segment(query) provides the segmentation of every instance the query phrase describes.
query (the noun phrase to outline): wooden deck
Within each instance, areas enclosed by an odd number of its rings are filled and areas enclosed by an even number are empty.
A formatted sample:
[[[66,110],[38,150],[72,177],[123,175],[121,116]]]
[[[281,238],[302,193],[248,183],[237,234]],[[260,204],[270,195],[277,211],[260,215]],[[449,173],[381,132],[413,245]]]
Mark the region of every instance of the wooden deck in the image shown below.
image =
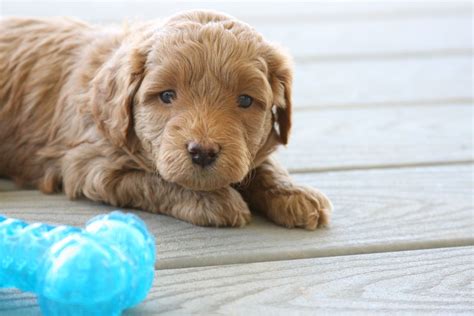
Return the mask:
[[[299,182],[318,187],[332,199],[335,209],[331,227],[313,232],[281,228],[256,215],[250,226],[240,229],[220,229],[196,227],[168,217],[136,211],[156,235],[158,258],[154,287],[144,303],[124,314],[129,315],[175,314],[270,315],[347,313],[474,314],[474,147],[472,4],[452,1],[440,3],[418,2],[303,4],[294,3],[264,4],[259,3],[167,4],[139,1],[132,5],[128,2],[89,2],[79,1],[60,5],[51,1],[16,2],[7,0],[0,5],[3,15],[73,15],[96,22],[115,22],[126,16],[149,18],[168,15],[180,9],[197,8],[212,8],[228,12],[252,24],[268,38],[286,46],[295,57],[294,128],[290,146],[277,154]],[[68,201],[64,195],[43,195],[36,191],[20,191],[7,180],[0,180],[0,214],[35,221],[76,225],[82,225],[92,216],[115,208],[86,201]],[[0,315],[37,315],[39,311],[34,295],[13,290],[0,290]]]

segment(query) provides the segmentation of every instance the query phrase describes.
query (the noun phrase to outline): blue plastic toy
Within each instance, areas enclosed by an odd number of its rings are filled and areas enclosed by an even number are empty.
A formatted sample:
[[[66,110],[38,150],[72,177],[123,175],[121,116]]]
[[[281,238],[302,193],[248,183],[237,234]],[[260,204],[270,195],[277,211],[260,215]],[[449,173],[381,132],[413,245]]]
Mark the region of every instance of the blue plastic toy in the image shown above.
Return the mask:
[[[144,222],[135,215],[113,212],[109,214],[96,216],[87,223],[85,229],[65,226],[53,226],[39,223],[29,224],[19,220],[0,217],[0,288],[14,287],[37,294],[41,310],[44,315],[120,315],[123,310],[139,303],[145,298],[152,284],[154,275],[155,251],[154,238],[147,230]]]

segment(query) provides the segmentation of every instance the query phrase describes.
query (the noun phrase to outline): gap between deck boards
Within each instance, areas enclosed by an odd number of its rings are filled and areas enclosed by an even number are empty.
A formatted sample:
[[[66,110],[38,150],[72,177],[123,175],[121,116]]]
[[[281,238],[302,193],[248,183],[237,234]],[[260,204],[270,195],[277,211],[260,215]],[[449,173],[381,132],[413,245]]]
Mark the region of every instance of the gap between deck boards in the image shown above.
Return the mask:
[[[386,52],[374,53],[355,53],[339,54],[335,53],[326,55],[325,54],[317,55],[295,57],[294,61],[299,64],[316,63],[322,62],[361,61],[404,59],[409,58],[411,59],[418,58],[449,57],[464,57],[473,56],[473,49],[440,49],[438,50],[403,52]]]
[[[287,252],[283,254],[279,253],[274,254],[260,260],[250,259],[245,256],[238,255],[232,256],[227,256],[224,261],[220,257],[220,263],[216,264],[212,257],[202,257],[197,261],[186,261],[179,259],[166,259],[164,263],[157,262],[155,265],[155,270],[179,269],[203,267],[222,266],[257,263],[268,262],[273,262],[295,260],[320,258],[339,257],[343,257],[357,255],[367,255],[383,253],[391,253],[405,251],[413,251],[433,249],[453,248],[457,248],[469,246],[474,246],[474,238],[445,241],[438,241],[426,242],[426,241],[392,245],[385,248],[385,245],[381,245],[365,247],[361,249],[351,249],[347,250],[341,249],[333,249],[330,251],[325,250],[324,253],[320,253],[316,250],[313,252],[306,252],[303,254],[297,251],[293,254]]]
[[[301,24],[314,22],[316,18],[318,23],[338,23],[342,22],[347,23],[365,21],[379,21],[404,20],[417,19],[425,17],[433,18],[460,17],[471,17],[471,7],[448,8],[443,10],[429,10],[427,7],[421,10],[390,12],[373,12],[364,14],[360,13],[356,13],[321,16],[308,15],[288,16],[269,17],[265,16],[251,17],[247,17],[248,21],[256,20],[261,23],[270,24],[280,24],[284,23]]]
[[[470,165],[474,163],[474,160],[468,159],[469,160],[447,161],[437,161],[427,162],[411,163],[391,164],[369,165],[351,166],[312,168],[290,168],[289,170],[290,174],[322,173],[335,172],[341,172],[361,170],[369,170],[392,169],[411,168],[428,167],[460,165]]]
[[[342,103],[326,105],[319,105],[313,106],[301,105],[293,108],[293,112],[300,112],[325,111],[354,109],[387,108],[402,108],[425,107],[458,105],[470,107],[474,103],[474,99],[470,98],[450,98],[448,99],[424,99],[404,101],[386,101],[376,102],[352,103],[348,104]]]

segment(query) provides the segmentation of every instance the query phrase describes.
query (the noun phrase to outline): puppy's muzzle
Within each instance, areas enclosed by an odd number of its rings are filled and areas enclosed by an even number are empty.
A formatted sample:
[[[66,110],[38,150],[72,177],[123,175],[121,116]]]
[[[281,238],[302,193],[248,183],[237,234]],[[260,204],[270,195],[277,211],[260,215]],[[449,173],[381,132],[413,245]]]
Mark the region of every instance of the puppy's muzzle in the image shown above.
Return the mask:
[[[214,163],[218,157],[220,149],[218,145],[214,144],[206,144],[206,145],[195,142],[191,142],[187,145],[187,149],[191,157],[192,163],[202,167],[206,167]]]

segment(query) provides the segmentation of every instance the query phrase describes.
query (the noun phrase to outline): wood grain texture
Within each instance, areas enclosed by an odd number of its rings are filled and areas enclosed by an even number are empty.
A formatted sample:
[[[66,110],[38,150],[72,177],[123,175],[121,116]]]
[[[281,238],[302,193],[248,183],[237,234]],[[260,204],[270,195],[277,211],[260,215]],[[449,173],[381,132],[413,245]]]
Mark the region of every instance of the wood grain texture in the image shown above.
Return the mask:
[[[32,293],[24,292],[14,289],[4,289],[0,288],[0,315],[5,316],[41,316],[36,296]]]
[[[124,315],[187,315],[193,314],[212,315],[287,315],[291,314],[308,315],[334,313],[353,313],[366,315],[427,313],[441,315],[459,313],[467,315],[474,313],[474,298],[472,294],[472,282],[474,282],[474,251],[472,247],[453,248],[335,257],[198,268],[161,270],[156,272],[154,285],[145,302],[131,310],[127,311]],[[0,314],[7,316],[20,315],[29,316],[38,314],[38,309],[31,294],[8,290],[0,290]]]
[[[359,168],[422,163],[440,163],[452,161],[468,161],[473,159],[473,107],[469,105],[449,105],[445,106],[382,107],[358,109],[328,110],[295,112],[293,129],[288,148],[279,149],[278,156],[285,166],[294,171]]]
[[[326,107],[339,106],[395,105],[403,103],[417,104],[440,103],[449,104],[451,100],[463,100],[467,103],[472,103],[473,94],[472,90],[473,82],[473,61],[472,56],[459,56],[431,57],[426,58],[382,59],[337,61],[331,62],[323,60],[319,63],[299,64],[295,66],[293,97],[295,109],[308,108],[322,106]]]
[[[276,226],[261,217],[254,216],[252,224],[242,229],[221,229],[197,227],[171,218],[137,211],[157,238],[158,268],[171,268],[278,260],[401,250],[466,245],[474,244],[474,234],[472,228],[472,218],[474,210],[472,193],[474,188],[472,165],[440,167],[372,170],[297,175],[293,176],[297,182],[317,187],[327,193],[335,205],[332,227],[313,232],[301,230],[290,230]],[[0,213],[27,220],[76,225],[82,225],[92,216],[115,208],[86,201],[69,201],[62,195],[42,195],[36,191],[0,192]]]
[[[415,251],[288,261],[174,270],[157,271],[155,284],[146,302],[125,315],[177,315],[197,313],[211,315],[227,315],[231,314],[248,315],[287,315],[291,314],[306,315],[337,313],[352,313],[377,315],[399,313],[426,313],[443,315],[457,313],[474,314],[474,300],[472,289],[474,278],[474,249],[468,248],[435,249],[427,251]]]

